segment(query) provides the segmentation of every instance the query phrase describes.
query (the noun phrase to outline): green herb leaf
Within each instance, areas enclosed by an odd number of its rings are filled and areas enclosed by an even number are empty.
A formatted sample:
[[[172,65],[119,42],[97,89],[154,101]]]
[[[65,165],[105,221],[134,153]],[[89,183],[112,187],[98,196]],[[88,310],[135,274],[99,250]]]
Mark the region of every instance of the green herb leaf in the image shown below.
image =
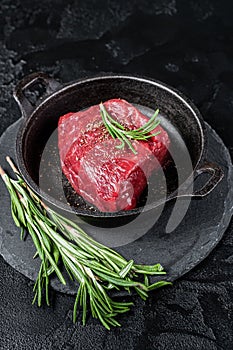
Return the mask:
[[[0,174],[10,195],[12,215],[16,225],[21,228],[21,238],[25,231],[29,233],[36,249],[34,257],[38,256],[41,261],[39,272],[33,289],[34,293],[33,305],[37,300],[38,307],[42,305],[43,291],[45,292],[45,301],[49,306],[49,284],[51,276],[55,273],[63,285],[66,281],[61,271],[62,263],[70,279],[78,281],[79,285],[73,309],[73,320],[76,321],[79,305],[82,309],[82,322],[85,326],[88,304],[90,307],[92,316],[99,319],[106,329],[110,329],[110,326],[121,326],[115,318],[119,314],[127,312],[134,303],[128,302],[116,302],[109,296],[108,291],[113,288],[124,289],[130,294],[130,288],[134,288],[143,300],[147,299],[149,291],[171,284],[170,282],[160,281],[150,285],[148,275],[159,275],[166,274],[160,264],[150,266],[134,264],[133,260],[128,261],[117,252],[101,244],[90,237],[75,223],[48,208],[32,191],[25,183],[12,161],[7,159],[17,177],[17,181],[12,179],[0,168]],[[105,109],[101,107],[102,116],[112,133],[113,137],[120,137],[121,147],[127,144],[135,152],[130,139],[143,139],[150,137],[146,133],[152,131],[157,122],[155,119],[158,112],[142,127],[136,130],[137,134],[133,135],[133,130],[127,130],[111,117],[107,113]],[[144,283],[140,282],[144,278]]]
[[[157,118],[159,113],[159,109],[157,109],[152,117],[145,124],[138,128],[129,130],[127,129],[111,116],[107,111],[103,103],[100,103],[100,113],[104,124],[110,135],[115,139],[117,138],[121,143],[115,147],[119,149],[124,149],[125,143],[129,147],[134,154],[138,154],[131,141],[132,140],[141,140],[145,141],[150,138],[159,134],[161,131],[151,134],[151,132],[158,126],[160,122]]]

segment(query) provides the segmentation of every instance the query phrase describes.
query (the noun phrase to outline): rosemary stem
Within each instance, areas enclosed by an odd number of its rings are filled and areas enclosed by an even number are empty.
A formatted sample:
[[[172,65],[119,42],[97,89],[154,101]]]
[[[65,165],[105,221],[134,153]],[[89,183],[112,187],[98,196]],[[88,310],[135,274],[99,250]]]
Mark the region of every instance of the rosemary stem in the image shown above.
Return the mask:
[[[0,165],[0,174],[3,179],[4,179],[4,175],[6,174],[2,167]]]
[[[20,175],[18,170],[9,156],[8,157],[7,155],[6,160],[14,172],[15,174]]]
[[[16,225],[21,228],[22,238],[25,228],[30,235],[36,249],[36,254],[41,260],[41,265],[33,290],[34,294],[33,304],[36,300],[39,307],[42,303],[42,293],[44,289],[46,302],[49,306],[48,288],[51,275],[56,274],[61,283],[67,284],[60,269],[60,262],[65,267],[71,280],[76,280],[79,285],[74,305],[73,318],[75,322],[77,315],[77,308],[79,304],[82,308],[82,323],[86,324],[87,304],[90,304],[90,308],[93,317],[98,318],[103,325],[108,329],[112,326],[120,326],[114,317],[119,314],[128,311],[132,303],[117,302],[112,300],[107,291],[113,288],[126,290],[130,294],[130,288],[134,288],[142,299],[146,300],[148,291],[161,287],[170,282],[160,281],[150,286],[147,275],[160,274],[165,273],[159,264],[151,266],[141,265],[136,265],[132,259],[128,261],[115,251],[99,243],[93,239],[75,223],[62,216],[46,206],[43,202],[30,188],[23,180],[17,168],[8,156],[6,159],[12,169],[17,176],[18,180],[14,180],[7,175],[0,165],[0,174],[10,195],[12,216]],[[138,274],[144,277],[144,283],[137,279]]]

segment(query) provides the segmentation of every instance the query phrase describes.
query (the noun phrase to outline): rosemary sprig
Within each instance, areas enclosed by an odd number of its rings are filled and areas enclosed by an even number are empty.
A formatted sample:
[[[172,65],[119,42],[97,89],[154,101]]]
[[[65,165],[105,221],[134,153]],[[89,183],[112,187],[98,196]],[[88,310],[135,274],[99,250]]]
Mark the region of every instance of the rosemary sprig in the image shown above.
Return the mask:
[[[116,302],[108,294],[109,289],[124,289],[130,292],[130,288],[134,288],[142,299],[146,299],[149,291],[172,283],[164,281],[160,281],[150,285],[147,275],[160,275],[165,274],[161,265],[157,264],[152,266],[134,264],[133,260],[128,261],[118,253],[92,239],[75,223],[57,213],[45,205],[40,199],[26,184],[8,156],[8,162],[17,176],[17,180],[10,178],[0,166],[0,174],[7,188],[11,198],[11,212],[16,225],[21,228],[21,239],[25,238],[24,231],[29,233],[36,249],[36,255],[42,261],[34,287],[34,298],[33,303],[37,302],[41,307],[43,290],[45,290],[45,301],[49,306],[49,282],[52,274],[56,274],[62,284],[67,284],[60,268],[62,263],[71,279],[78,281],[79,285],[73,311],[73,320],[76,321],[78,306],[82,307],[82,323],[86,324],[87,310],[87,305],[89,305],[93,317],[98,318],[103,325],[108,329],[112,326],[120,326],[115,317],[120,314],[128,311],[133,304],[129,302]],[[144,282],[138,277],[142,275]]]
[[[115,147],[122,150],[125,146],[126,143],[134,154],[137,154],[137,152],[133,145],[131,140],[139,140],[146,141],[150,138],[159,134],[161,132],[150,133],[159,125],[160,121],[157,117],[159,113],[159,109],[157,109],[153,115],[148,121],[147,123],[136,129],[127,129],[122,125],[114,119],[111,116],[107,111],[103,103],[100,103],[100,113],[104,124],[106,128],[112,137],[113,139],[118,138],[121,142],[121,144]]]

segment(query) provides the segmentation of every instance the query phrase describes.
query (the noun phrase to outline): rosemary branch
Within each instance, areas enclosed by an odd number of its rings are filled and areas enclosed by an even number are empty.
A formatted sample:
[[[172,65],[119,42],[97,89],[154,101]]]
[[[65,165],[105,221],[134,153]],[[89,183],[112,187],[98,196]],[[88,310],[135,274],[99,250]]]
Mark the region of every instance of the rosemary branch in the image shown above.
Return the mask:
[[[146,141],[150,138],[159,134],[161,132],[150,133],[159,125],[160,121],[157,117],[159,113],[159,109],[157,109],[153,115],[148,121],[147,123],[136,129],[127,129],[122,125],[114,119],[111,116],[107,111],[103,103],[100,103],[100,113],[104,124],[106,128],[110,134],[114,139],[117,138],[121,141],[121,144],[116,146],[116,148],[121,149],[125,148],[124,147],[126,143],[134,154],[137,154],[137,152],[133,145],[131,140],[139,140]]]
[[[171,284],[170,282],[160,281],[150,285],[148,275],[163,275],[165,273],[160,263],[152,266],[134,264],[133,260],[128,261],[115,251],[99,243],[90,237],[75,223],[57,213],[45,205],[42,201],[27,185],[22,178],[19,172],[9,157],[6,158],[16,176],[16,180],[9,177],[0,166],[0,174],[10,195],[11,201],[11,211],[13,219],[17,227],[21,228],[21,239],[25,238],[24,232],[26,231],[30,234],[36,250],[36,255],[40,258],[41,264],[33,290],[34,294],[33,304],[37,301],[39,307],[42,303],[43,290],[45,290],[45,300],[49,306],[49,284],[51,275],[56,274],[61,283],[67,284],[60,268],[62,263],[70,278],[77,281],[79,285],[73,309],[73,320],[76,321],[78,306],[82,307],[82,322],[85,326],[87,314],[87,306],[90,305],[91,314],[94,318],[98,318],[103,325],[108,329],[112,326],[120,326],[116,316],[129,310],[133,303],[129,302],[116,302],[109,295],[109,289],[126,289],[130,294],[130,288],[134,288],[144,301],[148,296],[148,292],[154,289]],[[143,276],[143,282],[138,276]]]

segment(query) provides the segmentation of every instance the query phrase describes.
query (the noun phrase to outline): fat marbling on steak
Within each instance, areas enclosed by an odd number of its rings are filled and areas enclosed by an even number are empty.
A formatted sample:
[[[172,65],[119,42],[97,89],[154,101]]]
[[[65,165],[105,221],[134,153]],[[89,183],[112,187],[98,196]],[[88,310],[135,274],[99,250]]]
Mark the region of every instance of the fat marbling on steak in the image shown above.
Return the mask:
[[[150,138],[146,141],[140,141],[132,140],[133,146],[138,154],[134,154],[127,145],[122,150],[115,147],[121,143],[119,139],[113,139],[103,124],[99,105],[95,105],[85,110],[67,114],[59,118],[58,129],[58,142],[61,164],[63,172],[74,189],[79,194],[88,202],[96,206],[100,211],[107,212],[112,212],[122,210],[127,210],[135,208],[137,201],[147,184],[147,179],[151,175],[152,171],[158,167],[158,162],[163,165],[167,156],[167,152],[170,141],[167,133],[160,125],[150,133],[161,131],[158,135]],[[135,129],[140,127],[148,121],[147,117],[131,104],[124,100],[120,99],[112,99],[105,102],[104,106],[110,115],[120,123],[129,129]]]

